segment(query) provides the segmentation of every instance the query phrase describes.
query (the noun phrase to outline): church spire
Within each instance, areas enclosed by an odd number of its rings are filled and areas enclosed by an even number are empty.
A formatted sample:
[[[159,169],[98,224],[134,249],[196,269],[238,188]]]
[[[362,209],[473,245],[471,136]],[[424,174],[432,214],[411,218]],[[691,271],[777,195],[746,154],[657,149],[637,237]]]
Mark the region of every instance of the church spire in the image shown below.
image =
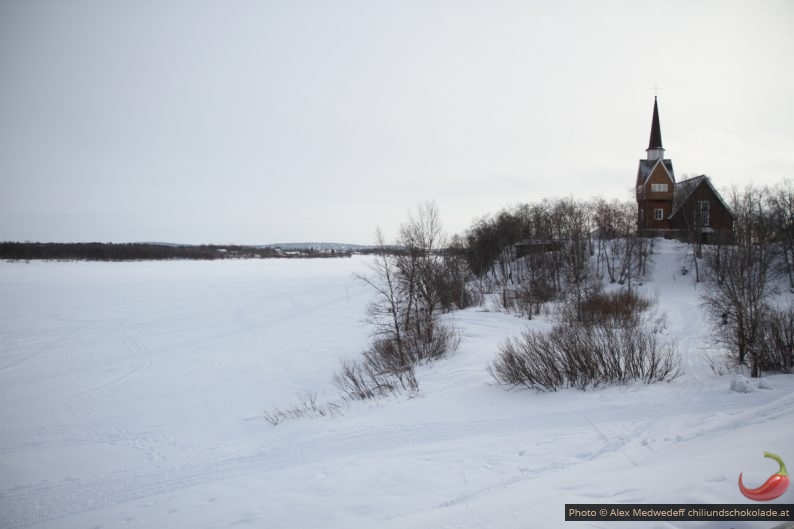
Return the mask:
[[[654,102],[652,124],[649,145],[646,151],[648,160],[654,160],[664,158],[664,151],[662,144],[657,99],[655,95]]]

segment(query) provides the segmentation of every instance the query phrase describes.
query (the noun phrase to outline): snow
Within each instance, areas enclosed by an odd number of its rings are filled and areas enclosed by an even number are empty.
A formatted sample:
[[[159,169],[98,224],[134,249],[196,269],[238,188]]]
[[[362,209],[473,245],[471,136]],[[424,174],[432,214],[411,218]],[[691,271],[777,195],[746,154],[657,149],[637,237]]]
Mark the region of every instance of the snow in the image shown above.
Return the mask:
[[[736,375],[730,386],[730,390],[740,393],[749,393],[755,390],[755,388],[752,383],[750,379],[742,375]]]
[[[224,527],[345,528],[427,528],[626,527],[625,523],[564,522],[564,503],[752,503],[740,494],[736,482],[741,471],[748,486],[757,486],[777,469],[762,456],[766,450],[794,460],[794,376],[767,375],[767,390],[741,394],[728,389],[735,376],[714,374],[704,355],[713,349],[699,305],[694,277],[679,274],[685,256],[675,243],[665,242],[656,250],[654,271],[641,288],[659,299],[658,313],[667,313],[667,333],[678,345],[687,374],[670,383],[551,393],[503,390],[486,371],[505,338],[517,335],[528,325],[549,328],[547,319],[522,320],[507,314],[475,308],[447,315],[464,336],[457,354],[419,369],[420,395],[345,405],[338,417],[305,418],[273,426],[263,419],[264,411],[300,402],[300,395],[317,391],[319,403],[337,399],[331,379],[340,359],[357,356],[369,339],[364,310],[372,294],[351,275],[364,269],[369,259],[114,263],[0,263],[0,528],[220,528]],[[643,528],[718,528],[725,523],[647,522]],[[773,522],[733,522],[734,529],[773,527]],[[793,488],[774,503],[794,503]]]

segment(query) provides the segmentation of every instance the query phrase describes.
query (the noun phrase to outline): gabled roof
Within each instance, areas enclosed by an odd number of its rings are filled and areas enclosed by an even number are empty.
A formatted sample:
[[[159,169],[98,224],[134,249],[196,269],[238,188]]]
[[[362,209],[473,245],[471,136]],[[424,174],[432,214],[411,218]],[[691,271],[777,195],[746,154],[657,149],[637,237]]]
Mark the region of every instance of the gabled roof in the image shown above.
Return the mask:
[[[679,182],[675,184],[674,197],[672,210],[668,218],[672,219],[685,203],[689,197],[699,185],[704,184],[708,186],[714,195],[723,206],[730,216],[734,216],[730,208],[718,192],[711,183],[710,178],[706,175],[701,175]]]
[[[660,129],[660,125],[657,101],[656,96],[654,100],[654,105],[651,131],[648,149],[646,150],[662,149],[662,142]]]
[[[670,159],[656,160],[642,160],[641,158],[639,166],[639,178],[643,185],[646,183],[653,169],[657,163],[661,162],[664,166],[674,183],[675,183],[675,179],[672,162]]]

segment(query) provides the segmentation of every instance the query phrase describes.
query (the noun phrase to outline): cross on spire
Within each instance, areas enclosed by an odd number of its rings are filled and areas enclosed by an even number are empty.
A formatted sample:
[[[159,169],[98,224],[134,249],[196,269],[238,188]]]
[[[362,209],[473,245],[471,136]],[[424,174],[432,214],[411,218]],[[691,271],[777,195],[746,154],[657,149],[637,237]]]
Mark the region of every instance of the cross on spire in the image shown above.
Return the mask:
[[[658,96],[658,92],[661,88],[657,85],[659,84],[655,84],[653,88],[652,86],[652,90],[654,90],[654,94],[655,98]]]

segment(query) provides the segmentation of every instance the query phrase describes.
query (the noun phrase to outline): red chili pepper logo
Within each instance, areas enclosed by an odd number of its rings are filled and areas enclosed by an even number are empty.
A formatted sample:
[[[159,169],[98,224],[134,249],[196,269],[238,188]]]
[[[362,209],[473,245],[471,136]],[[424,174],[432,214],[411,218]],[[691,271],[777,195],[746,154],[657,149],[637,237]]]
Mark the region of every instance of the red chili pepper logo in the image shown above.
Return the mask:
[[[774,454],[768,452],[764,452],[764,457],[773,459],[779,463],[780,467],[779,471],[768,478],[764,484],[755,489],[747,489],[742,482],[742,475],[740,472],[739,481],[739,489],[744,496],[752,500],[759,501],[767,501],[775,499],[779,497],[787,490],[790,480],[784,463],[780,457]]]

